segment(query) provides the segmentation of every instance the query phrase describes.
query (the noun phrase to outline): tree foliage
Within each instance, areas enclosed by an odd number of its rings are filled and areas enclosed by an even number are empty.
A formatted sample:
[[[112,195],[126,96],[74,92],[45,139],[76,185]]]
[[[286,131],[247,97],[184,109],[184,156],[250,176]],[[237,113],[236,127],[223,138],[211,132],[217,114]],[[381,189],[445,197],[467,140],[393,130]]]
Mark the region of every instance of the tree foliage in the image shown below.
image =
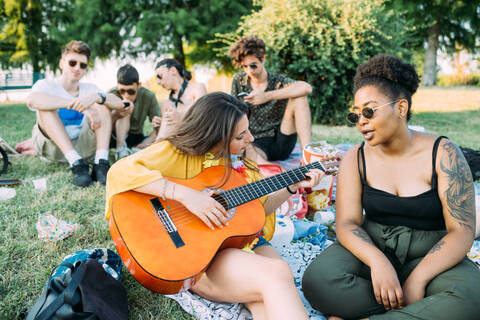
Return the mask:
[[[267,46],[267,66],[269,70],[286,74],[293,78],[307,81],[313,88],[313,93],[309,98],[314,121],[330,124],[335,123],[344,123],[345,113],[352,101],[352,83],[356,68],[361,63],[377,53],[388,53],[399,55],[407,53],[402,47],[406,40],[403,36],[405,27],[396,23],[392,12],[383,10],[382,1],[370,0],[359,1],[341,0],[322,1],[312,0],[265,0],[260,2],[262,9],[244,18],[237,32],[218,36],[220,41],[229,45],[241,36],[256,35],[263,39]],[[224,47],[223,55],[228,48]]]
[[[241,16],[248,13],[253,9],[252,0],[239,0],[235,1],[225,0],[177,0],[162,4],[155,2],[149,6],[144,7],[142,18],[135,26],[137,38],[142,41],[134,47],[143,52],[161,52],[171,51],[176,59],[183,63],[188,59],[190,63],[202,62],[206,63],[218,60],[212,48],[216,45],[206,42],[214,38],[216,33],[225,33],[236,29]],[[185,44],[189,44],[190,51],[186,52]]]
[[[47,65],[56,65],[58,62],[58,57],[60,50],[58,39],[53,38],[48,31],[60,25],[68,6],[68,2],[58,2],[54,0],[0,0],[0,61],[2,67],[19,66],[25,63],[31,64],[34,72],[44,70]]]
[[[480,2],[476,1],[454,0],[388,0],[387,5],[395,10],[400,18],[416,27],[410,31],[410,39],[418,39],[414,44],[416,48],[422,51],[426,42],[427,46],[425,54],[424,68],[422,82],[425,85],[435,85],[437,68],[436,62],[438,49],[440,48],[449,53],[455,52],[459,49],[468,49],[473,52],[479,49],[478,36],[480,32]]]
[[[76,0],[72,1],[56,0],[0,0],[0,62],[5,67],[13,67],[28,63],[33,66],[34,71],[44,70],[48,65],[52,70],[57,68],[60,49],[66,43],[72,39],[85,41],[91,47],[93,56],[101,58],[145,55],[152,53],[159,55],[170,53],[182,63],[191,62],[211,63],[221,66],[226,60],[216,56],[212,49],[216,44],[207,43],[218,32],[224,33],[234,30],[237,26],[241,16],[250,12],[253,8],[252,0],[164,0],[160,1],[144,0]]]

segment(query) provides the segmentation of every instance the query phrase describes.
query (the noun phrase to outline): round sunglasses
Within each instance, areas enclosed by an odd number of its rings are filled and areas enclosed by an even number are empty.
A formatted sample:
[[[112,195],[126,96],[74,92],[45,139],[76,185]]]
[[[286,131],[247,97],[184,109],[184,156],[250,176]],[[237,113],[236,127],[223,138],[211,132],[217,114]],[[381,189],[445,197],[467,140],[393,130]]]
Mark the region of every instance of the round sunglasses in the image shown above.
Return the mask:
[[[259,66],[255,63],[253,63],[246,65],[242,65],[241,68],[245,70],[249,68],[253,70],[257,69],[258,67]]]
[[[81,69],[86,69],[88,65],[87,63],[79,62],[75,60],[69,60],[68,63],[70,67],[74,68],[77,64],[78,62],[79,64]]]
[[[355,125],[359,120],[361,115],[367,119],[371,119],[374,115],[375,111],[380,108],[400,101],[403,99],[397,99],[399,100],[392,101],[374,108],[367,106],[362,109],[361,114],[360,113],[350,112],[346,115],[346,119],[350,124]]]
[[[135,95],[136,91],[135,89],[119,89],[118,92],[121,95],[126,94],[124,93],[128,93],[131,96]]]

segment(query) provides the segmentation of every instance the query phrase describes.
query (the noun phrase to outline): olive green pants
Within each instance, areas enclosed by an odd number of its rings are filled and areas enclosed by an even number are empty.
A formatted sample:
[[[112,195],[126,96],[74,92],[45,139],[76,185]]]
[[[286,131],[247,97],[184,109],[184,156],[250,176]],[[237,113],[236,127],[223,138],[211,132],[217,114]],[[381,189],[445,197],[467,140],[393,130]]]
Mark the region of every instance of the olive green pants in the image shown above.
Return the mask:
[[[480,319],[480,272],[474,263],[466,257],[454,267],[442,273],[433,279],[426,287],[425,298],[401,309],[392,310],[387,312],[382,305],[376,302],[371,281],[370,269],[346,249],[337,242],[329,247],[316,258],[303,274],[303,291],[306,298],[314,308],[328,316],[334,315],[347,319],[358,319],[368,317],[372,319],[426,319],[431,320]],[[377,246],[388,258],[396,270],[400,283],[404,282],[412,271],[434,245],[445,235],[447,231],[423,231],[401,226],[387,226],[365,220],[363,227]]]

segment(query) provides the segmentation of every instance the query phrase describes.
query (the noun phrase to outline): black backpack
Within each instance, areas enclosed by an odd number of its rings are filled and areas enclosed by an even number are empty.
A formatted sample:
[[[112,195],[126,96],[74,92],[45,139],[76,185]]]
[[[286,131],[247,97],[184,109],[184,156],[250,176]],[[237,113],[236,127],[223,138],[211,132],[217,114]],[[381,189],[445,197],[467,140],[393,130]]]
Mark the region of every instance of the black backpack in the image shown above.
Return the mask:
[[[480,150],[476,150],[468,148],[460,147],[466,159],[472,173],[473,179],[474,181],[480,179]]]
[[[0,155],[2,162],[0,165],[0,175],[6,172],[9,162],[7,153],[0,145]]]
[[[59,265],[67,267],[71,270],[51,278],[44,287],[41,295],[27,315],[26,320],[103,320],[127,320],[128,316],[128,308],[126,292],[121,283],[108,274],[97,260],[89,258],[86,262],[80,261],[74,265],[65,262]]]

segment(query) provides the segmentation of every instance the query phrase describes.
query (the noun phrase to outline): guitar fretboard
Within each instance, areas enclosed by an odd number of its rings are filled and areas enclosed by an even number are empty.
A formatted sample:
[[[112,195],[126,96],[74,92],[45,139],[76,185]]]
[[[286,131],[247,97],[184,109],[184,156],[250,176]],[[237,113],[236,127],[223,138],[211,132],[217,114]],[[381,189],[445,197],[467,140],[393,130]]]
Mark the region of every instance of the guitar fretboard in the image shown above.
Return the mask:
[[[305,174],[311,169],[316,168],[325,171],[321,164],[317,161],[310,164],[294,169],[251,183],[229,190],[219,193],[219,195],[226,200],[227,210],[261,197],[303,180],[305,180],[306,176]]]

